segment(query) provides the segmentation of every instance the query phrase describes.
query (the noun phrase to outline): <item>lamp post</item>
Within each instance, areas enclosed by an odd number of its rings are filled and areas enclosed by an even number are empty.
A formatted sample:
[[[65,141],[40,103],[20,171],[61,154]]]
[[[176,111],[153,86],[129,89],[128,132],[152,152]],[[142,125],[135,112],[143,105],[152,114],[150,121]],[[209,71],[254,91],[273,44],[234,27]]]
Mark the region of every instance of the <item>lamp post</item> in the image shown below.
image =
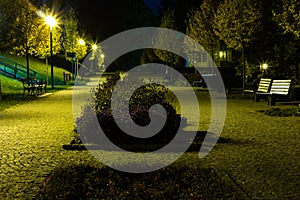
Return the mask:
[[[79,67],[78,64],[79,66],[78,58],[77,56],[76,61],[76,76],[77,76],[79,68]],[[84,46],[85,46],[86,42],[82,39],[79,39],[78,42],[79,45]]]
[[[95,44],[94,44],[90,47],[92,47],[92,56],[90,57],[91,63],[91,67],[92,71],[94,68],[93,64],[94,66],[95,56],[98,46]]]
[[[56,19],[52,16],[48,15],[50,16],[46,16],[45,19],[46,24],[49,25],[50,29],[50,56],[51,72],[51,86],[53,90],[54,88],[54,83],[53,66],[53,35],[52,37],[53,33],[53,27],[57,25],[57,23]]]

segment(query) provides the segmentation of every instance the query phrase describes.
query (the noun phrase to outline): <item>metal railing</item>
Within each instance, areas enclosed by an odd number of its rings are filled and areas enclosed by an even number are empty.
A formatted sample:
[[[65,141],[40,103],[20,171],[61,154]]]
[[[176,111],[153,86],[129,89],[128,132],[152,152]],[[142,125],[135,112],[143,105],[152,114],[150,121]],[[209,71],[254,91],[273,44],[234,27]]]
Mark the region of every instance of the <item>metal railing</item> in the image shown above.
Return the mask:
[[[12,78],[17,79],[21,79],[26,77],[27,79],[27,67],[14,61],[7,58],[3,56],[0,56],[0,71],[4,72],[6,74],[10,75]],[[36,77],[37,72],[33,70],[29,69],[29,76],[32,77]]]

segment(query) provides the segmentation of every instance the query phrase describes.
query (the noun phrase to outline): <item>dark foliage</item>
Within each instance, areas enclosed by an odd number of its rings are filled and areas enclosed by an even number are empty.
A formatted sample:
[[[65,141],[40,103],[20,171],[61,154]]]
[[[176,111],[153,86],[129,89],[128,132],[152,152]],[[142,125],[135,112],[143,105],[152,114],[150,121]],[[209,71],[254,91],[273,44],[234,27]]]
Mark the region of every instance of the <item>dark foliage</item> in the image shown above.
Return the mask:
[[[233,188],[217,176],[216,171],[208,168],[198,168],[170,166],[152,173],[132,174],[116,171],[107,167],[100,168],[96,168],[89,166],[75,166],[64,169],[60,168],[52,172],[46,179],[42,188],[36,198],[39,199],[100,199],[214,199],[241,198],[241,196],[235,192]]]
[[[260,111],[267,115],[274,116],[284,117],[293,116],[300,116],[300,107],[296,107],[294,108],[288,108],[284,109],[278,108],[274,108],[266,110],[265,110]]]
[[[127,145],[133,144],[142,146],[151,145],[158,145],[157,148],[160,148],[169,143],[173,139],[181,124],[181,128],[186,125],[186,120],[182,120],[180,115],[176,113],[176,111],[170,102],[170,98],[168,97],[171,93],[168,89],[161,85],[157,84],[146,84],[136,90],[131,96],[129,103],[129,111],[131,119],[127,118],[121,114],[116,117],[130,130],[130,121],[132,118],[135,124],[142,127],[148,125],[151,121],[149,114],[150,107],[156,104],[162,105],[165,110],[168,118],[166,118],[158,112],[152,113],[154,118],[159,119],[162,121],[166,120],[166,122],[160,131],[154,136],[147,138],[139,138],[131,136],[121,130],[118,126],[115,121],[116,120],[112,114],[111,103],[112,93],[116,83],[119,79],[119,76],[114,75],[108,78],[107,82],[99,84],[95,93],[95,107],[88,105],[84,108],[82,117],[78,118],[76,123],[79,134],[84,143],[98,143],[94,140],[97,138],[97,133],[85,130],[93,130],[93,126],[90,113],[97,111],[96,112],[97,118],[103,131],[112,142],[118,145],[126,144]],[[128,93],[128,87],[133,87],[137,80],[138,79],[130,79],[130,84],[126,84],[118,93],[120,97]],[[124,109],[124,104],[121,100],[118,105],[119,109]]]

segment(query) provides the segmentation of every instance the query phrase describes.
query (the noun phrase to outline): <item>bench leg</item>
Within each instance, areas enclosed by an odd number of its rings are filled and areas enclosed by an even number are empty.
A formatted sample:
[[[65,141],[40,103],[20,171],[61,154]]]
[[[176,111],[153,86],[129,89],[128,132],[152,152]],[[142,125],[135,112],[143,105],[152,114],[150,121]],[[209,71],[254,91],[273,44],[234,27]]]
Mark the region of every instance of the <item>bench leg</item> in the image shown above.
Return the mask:
[[[31,91],[31,88],[24,87],[23,90],[23,94],[24,96],[27,90],[27,95],[30,95]]]
[[[254,95],[254,101],[257,102],[260,100],[259,95],[255,94]]]
[[[269,97],[268,95],[268,105],[273,106],[277,105],[276,104],[276,97],[274,95],[270,95]]]

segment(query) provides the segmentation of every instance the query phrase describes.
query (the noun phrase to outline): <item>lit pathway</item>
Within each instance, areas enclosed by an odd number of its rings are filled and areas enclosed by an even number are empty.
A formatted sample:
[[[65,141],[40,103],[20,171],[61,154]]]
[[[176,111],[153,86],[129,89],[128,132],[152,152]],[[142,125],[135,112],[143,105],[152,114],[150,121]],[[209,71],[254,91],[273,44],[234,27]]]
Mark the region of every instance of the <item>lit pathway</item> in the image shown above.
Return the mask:
[[[62,145],[70,142],[72,138],[72,130],[74,129],[72,111],[72,88],[42,98],[10,108],[0,113],[0,199],[32,199],[38,192],[42,182],[52,169],[59,166],[64,166],[76,163],[81,163],[94,162],[92,156],[86,151],[67,151],[62,149]]]

